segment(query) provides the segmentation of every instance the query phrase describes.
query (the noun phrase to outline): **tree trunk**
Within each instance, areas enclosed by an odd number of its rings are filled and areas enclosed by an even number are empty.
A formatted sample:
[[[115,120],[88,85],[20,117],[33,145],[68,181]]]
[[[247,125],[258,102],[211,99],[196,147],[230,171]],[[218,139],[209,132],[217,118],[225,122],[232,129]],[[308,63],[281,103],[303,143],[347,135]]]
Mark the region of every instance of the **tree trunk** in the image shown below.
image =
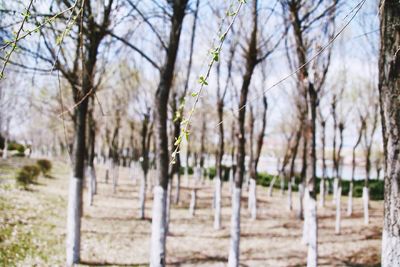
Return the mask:
[[[141,178],[140,194],[139,201],[140,205],[139,214],[139,218],[143,220],[145,217],[145,205],[147,185],[147,174],[144,174]]]
[[[351,181],[349,187],[348,199],[347,216],[351,216],[352,214],[353,208],[352,210],[353,204],[353,189],[354,185],[353,181]]]
[[[292,204],[292,182],[293,178],[291,176],[290,179],[288,181],[288,208],[290,212],[293,209]]]
[[[363,202],[364,220],[364,224],[367,225],[369,224],[369,188],[365,186],[363,188],[362,198]]]
[[[193,188],[191,192],[191,199],[189,209],[190,216],[193,217],[195,216],[196,202],[197,189],[195,188]]]
[[[217,176],[215,179],[215,207],[214,214],[215,212],[214,221],[214,229],[219,230],[221,227],[221,187],[222,183],[221,182],[221,178]]]
[[[268,196],[271,197],[272,197],[273,193],[273,190],[275,182],[277,178],[277,176],[274,176],[269,185]],[[279,173],[278,175],[280,175]]]
[[[231,222],[230,237],[231,235],[230,242],[229,252],[228,265],[230,267],[235,267],[239,266],[240,241],[240,216],[241,194],[241,188],[236,186],[233,188],[232,201],[232,211]]]
[[[326,148],[326,130],[325,132],[326,127],[326,123],[324,120],[321,122],[322,132],[321,140],[322,146],[322,177],[320,183],[320,204],[319,202],[320,207],[324,207],[325,205],[325,189],[326,167],[325,146]]]
[[[176,176],[177,176],[176,186],[176,190],[175,194],[174,203],[177,205],[179,203],[180,195],[180,186],[181,178],[180,171],[178,171]]]
[[[164,66],[161,68],[160,77],[160,81],[156,92],[155,101],[155,126],[156,134],[155,138],[156,142],[157,183],[154,188],[153,194],[154,194],[152,221],[151,246],[150,251],[150,266],[154,267],[161,266],[165,266],[166,262],[166,252],[165,248],[166,242],[166,204],[168,181],[169,160],[168,147],[167,122],[167,108],[170,88],[172,83],[176,58],[178,50],[182,24],[188,0],[176,0],[173,2],[169,2],[173,10],[173,14],[171,17],[171,25],[168,48]]]
[[[396,0],[381,0],[380,10],[381,14],[380,23],[381,44],[379,66],[379,83],[381,115],[384,145],[385,163],[385,167],[384,212],[384,224],[382,236],[382,267],[396,266],[400,266],[400,220],[398,219],[400,215],[400,199],[399,197],[400,185],[400,101],[399,97],[394,97],[400,95],[400,54],[399,50],[400,44],[400,6],[400,2]]]
[[[232,207],[231,228],[230,245],[228,263],[228,267],[235,267],[239,266],[239,257],[240,253],[239,249],[240,237],[240,217],[241,193],[245,169],[245,121],[247,97],[252,75],[257,63],[257,0],[254,0],[252,9],[253,27],[246,54],[246,69],[244,74],[240,93],[239,108],[237,123],[239,130],[237,136],[237,166],[235,178],[235,186],[232,197]]]
[[[88,103],[87,98],[77,107],[75,117],[76,118],[75,125],[75,135],[72,154],[73,174],[70,180],[68,202],[67,228],[66,263],[67,266],[72,266],[80,261],[80,240],[82,208],[82,190],[84,175],[84,165],[85,143],[86,119]]]
[[[256,184],[256,180],[253,178],[250,179],[249,197],[251,199],[250,204],[250,209],[251,219],[254,220],[256,219],[257,215],[257,201]]]
[[[335,230],[335,234],[339,235],[341,231],[341,193],[342,189],[339,185],[337,194],[338,193],[336,201],[336,213]]]
[[[8,157],[8,138],[6,135],[4,143],[4,147],[2,157],[3,159],[7,159]]]

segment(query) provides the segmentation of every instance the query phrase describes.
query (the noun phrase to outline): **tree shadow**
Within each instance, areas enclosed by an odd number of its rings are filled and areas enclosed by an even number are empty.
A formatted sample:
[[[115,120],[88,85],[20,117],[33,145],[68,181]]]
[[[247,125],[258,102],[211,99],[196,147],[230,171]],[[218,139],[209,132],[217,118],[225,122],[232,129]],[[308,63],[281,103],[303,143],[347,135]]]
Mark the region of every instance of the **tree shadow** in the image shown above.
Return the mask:
[[[150,217],[146,217],[143,219],[141,219],[137,217],[132,215],[124,216],[92,216],[88,214],[85,214],[84,217],[86,219],[98,220],[102,220],[121,221],[146,221],[151,223],[152,219]]]
[[[225,256],[210,256],[200,253],[195,253],[194,255],[189,257],[190,258],[184,258],[178,259],[174,261],[167,262],[167,265],[180,266],[183,264],[198,264],[210,262],[219,262],[226,263],[229,259]]]
[[[343,261],[344,264],[349,267],[380,267],[381,265],[381,263],[366,264],[362,264],[356,263],[349,261]]]
[[[79,262],[81,264],[89,266],[127,266],[131,267],[142,266],[149,266],[149,263],[138,263],[132,264],[122,263],[103,261],[105,262],[93,261],[89,261],[83,260]]]

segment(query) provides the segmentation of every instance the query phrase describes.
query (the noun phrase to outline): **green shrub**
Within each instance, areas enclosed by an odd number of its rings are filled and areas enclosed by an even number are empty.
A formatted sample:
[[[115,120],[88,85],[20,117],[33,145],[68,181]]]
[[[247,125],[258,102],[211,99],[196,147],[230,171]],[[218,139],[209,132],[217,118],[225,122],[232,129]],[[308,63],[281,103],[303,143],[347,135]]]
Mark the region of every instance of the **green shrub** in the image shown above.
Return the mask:
[[[206,173],[206,177],[210,178],[208,179],[213,179],[216,175],[216,169],[215,167],[211,167],[207,169],[205,169]]]
[[[180,174],[183,175],[185,174],[185,167],[181,166],[180,169]],[[188,169],[188,174],[191,175],[193,174],[193,167],[189,166]]]
[[[22,186],[23,188],[27,189],[28,185],[33,183],[36,182],[38,177],[40,173],[40,170],[38,166],[34,165],[24,165],[17,173],[16,180],[18,185]]]
[[[36,161],[37,166],[41,169],[40,170],[43,174],[44,175],[48,175],[48,174],[52,168],[52,164],[51,161],[50,161],[46,159],[40,159]]]
[[[20,153],[24,153],[25,149],[24,145],[20,144],[16,142],[10,142],[8,145],[7,150],[16,150]]]

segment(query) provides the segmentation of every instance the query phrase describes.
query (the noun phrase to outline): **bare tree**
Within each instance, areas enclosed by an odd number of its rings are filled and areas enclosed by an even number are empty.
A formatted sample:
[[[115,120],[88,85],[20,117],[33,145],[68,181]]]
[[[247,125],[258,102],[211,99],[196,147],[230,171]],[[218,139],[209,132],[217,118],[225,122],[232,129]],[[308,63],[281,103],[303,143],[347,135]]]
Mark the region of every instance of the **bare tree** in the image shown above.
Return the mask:
[[[316,182],[316,130],[317,108],[321,91],[326,79],[326,75],[330,66],[331,50],[330,48],[325,57],[320,57],[314,63],[311,69],[305,65],[309,58],[309,51],[318,51],[323,41],[332,40],[335,30],[335,16],[338,0],[330,1],[304,1],[290,0],[282,2],[284,8],[288,10],[286,20],[290,22],[296,47],[297,65],[301,68],[298,73],[299,88],[304,98],[304,102],[307,103],[304,139],[309,141],[304,141],[304,145],[308,152],[308,162],[307,169],[302,169],[306,172],[307,182],[306,180],[305,203],[306,208],[304,225],[305,239],[308,247],[307,266],[316,266],[318,258],[317,239],[317,231]],[[319,29],[320,33],[313,37],[310,29],[315,27]],[[308,74],[313,73],[313,78]]]
[[[160,80],[155,97],[155,135],[157,148],[156,152],[157,170],[157,178],[156,185],[154,189],[154,195],[152,221],[151,248],[150,262],[152,266],[165,266],[166,250],[165,251],[166,235],[166,203],[168,183],[169,158],[168,149],[167,122],[167,105],[174,72],[174,68],[178,50],[182,25],[188,0],[177,0],[169,2],[173,12],[171,18],[171,25],[168,46],[164,64],[160,71]]]
[[[365,125],[365,128],[363,132],[363,137],[364,143],[363,141],[365,152],[365,170],[366,176],[364,182],[363,193],[362,197],[363,199],[364,221],[365,224],[369,224],[369,183],[371,168],[371,155],[373,142],[378,122],[378,103],[372,104],[372,109],[370,109],[369,115],[367,119],[369,119],[369,124],[368,121]]]
[[[356,160],[356,150],[361,141],[366,125],[365,119],[364,117],[360,115],[359,118],[361,126],[358,129],[358,136],[352,150],[352,171],[349,189],[348,198],[348,204],[347,215],[350,216],[352,215],[352,211],[353,205],[352,201],[354,181],[355,176]]]

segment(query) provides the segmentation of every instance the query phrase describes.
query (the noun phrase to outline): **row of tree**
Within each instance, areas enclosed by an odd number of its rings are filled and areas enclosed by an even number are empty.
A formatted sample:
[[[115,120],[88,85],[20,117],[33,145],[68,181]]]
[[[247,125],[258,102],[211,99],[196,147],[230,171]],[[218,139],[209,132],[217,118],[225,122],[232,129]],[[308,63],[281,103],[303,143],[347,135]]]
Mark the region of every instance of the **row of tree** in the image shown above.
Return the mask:
[[[373,147],[380,116],[384,146],[385,200],[385,219],[383,235],[382,265],[389,266],[398,264],[400,243],[398,218],[399,140],[399,72],[399,4],[395,1],[382,1],[379,9],[381,20],[381,44],[379,66],[379,92],[371,79],[354,90],[345,64],[338,68],[334,66],[334,45],[345,28],[338,28],[338,17],[343,8],[343,1],[312,1],[284,0],[269,6],[256,0],[234,2],[224,14],[225,6],[201,1],[175,0],[164,3],[127,0],[110,0],[102,2],[91,0],[62,0],[41,4],[31,3],[24,11],[24,22],[35,30],[24,28],[25,38],[13,36],[13,27],[18,27],[13,15],[23,3],[10,3],[1,12],[6,18],[0,28],[0,40],[4,43],[2,60],[9,65],[9,78],[1,81],[1,88],[10,88],[3,82],[19,76],[18,70],[33,76],[34,87],[44,87],[39,93],[22,91],[25,98],[34,95],[40,104],[31,103],[37,115],[48,114],[48,124],[56,150],[68,151],[71,157],[72,171],[68,200],[67,266],[79,262],[83,180],[86,167],[92,195],[96,193],[95,154],[107,160],[107,175],[113,178],[114,189],[117,184],[117,169],[119,164],[127,166],[132,160],[139,161],[143,172],[140,194],[140,218],[144,218],[144,208],[150,167],[156,168],[156,178],[153,185],[153,203],[150,266],[164,266],[166,262],[166,236],[168,229],[168,189],[174,176],[178,180],[175,202],[179,202],[180,167],[185,165],[187,175],[191,157],[200,172],[204,167],[207,155],[214,154],[216,170],[214,202],[215,208],[214,228],[221,229],[221,188],[224,165],[231,164],[232,201],[231,239],[229,253],[229,266],[239,266],[240,220],[242,185],[249,189],[249,206],[252,218],[256,220],[257,210],[256,184],[258,167],[266,139],[267,121],[274,113],[265,96],[272,66],[286,70],[282,60],[275,61],[273,55],[286,59],[291,83],[281,99],[272,97],[273,108],[283,102],[293,115],[282,113],[282,126],[273,125],[284,148],[279,150],[278,175],[288,187],[288,207],[292,207],[292,188],[295,175],[300,175],[300,204],[299,217],[304,219],[304,240],[308,246],[307,266],[316,266],[318,259],[317,192],[316,183],[318,160],[321,159],[320,205],[324,207],[328,166],[327,129],[332,135],[332,177],[336,178],[333,189],[337,211],[336,233],[340,233],[340,202],[345,128],[357,136],[352,144],[352,172],[347,215],[352,213],[352,189],[355,176],[356,152],[362,142],[365,153],[365,187],[363,192],[365,221],[368,222],[368,184],[371,174]],[[214,46],[218,40],[226,43],[221,50],[212,49],[211,56],[216,65],[208,81],[202,75],[198,81],[215,92],[203,92],[208,98],[196,110],[187,107],[198,94],[194,89],[203,60],[195,50],[209,49],[209,45],[200,45],[205,40]],[[8,109],[1,107],[1,127],[9,130],[11,113],[9,105],[19,97],[3,96],[3,89],[0,100],[8,103]],[[186,147],[179,147],[187,113],[194,114]],[[363,7],[366,1],[361,1],[345,17],[350,23]],[[44,130],[34,127],[29,133],[40,137]],[[49,143],[47,138],[37,138],[32,144]],[[209,28],[219,34],[209,41]],[[302,166],[298,172],[296,164],[299,160]],[[18,46],[18,52],[6,50]],[[202,19],[209,21],[204,28]],[[42,75],[50,76],[49,83]],[[20,115],[26,108],[19,108]]]

